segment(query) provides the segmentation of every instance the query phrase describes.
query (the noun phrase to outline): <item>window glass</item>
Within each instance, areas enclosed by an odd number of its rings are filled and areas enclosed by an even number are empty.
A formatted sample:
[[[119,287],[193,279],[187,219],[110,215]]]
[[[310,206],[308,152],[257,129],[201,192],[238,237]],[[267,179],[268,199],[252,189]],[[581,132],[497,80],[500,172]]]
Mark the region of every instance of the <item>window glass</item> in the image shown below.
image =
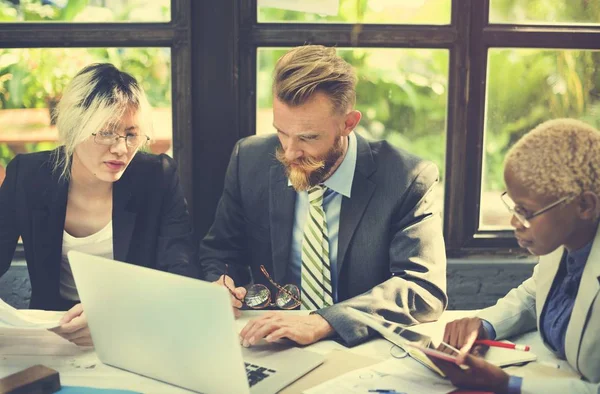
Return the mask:
[[[332,0],[308,1],[301,7],[290,7],[295,9],[284,9],[282,0],[272,0],[264,3],[271,5],[276,5],[281,8],[261,6],[261,0],[258,4],[258,22],[329,23],[360,23],[403,24],[450,24],[451,14],[451,0]],[[296,9],[303,8],[303,12]],[[332,9],[334,14],[330,15]]]
[[[491,0],[490,5],[490,13],[489,17],[490,23],[515,24],[600,24],[600,1],[592,0]]]
[[[565,117],[577,118],[600,129],[600,72],[597,66],[600,62],[600,51],[529,49],[489,49],[487,81],[486,113],[484,135],[484,159],[480,219],[480,228],[485,229],[499,229],[510,228],[510,216],[500,199],[500,194],[504,190],[503,169],[503,160],[510,147],[523,135],[540,123],[549,119]]]
[[[0,0],[0,22],[73,22],[78,23],[93,22],[97,23],[106,22],[168,22],[171,18],[171,5],[170,0]]]

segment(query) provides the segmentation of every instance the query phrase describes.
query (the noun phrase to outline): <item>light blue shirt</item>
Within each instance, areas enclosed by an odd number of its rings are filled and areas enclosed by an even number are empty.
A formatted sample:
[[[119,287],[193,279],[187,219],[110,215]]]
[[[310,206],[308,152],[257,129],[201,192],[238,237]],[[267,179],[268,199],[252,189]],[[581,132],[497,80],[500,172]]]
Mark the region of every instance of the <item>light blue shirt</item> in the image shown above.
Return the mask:
[[[333,302],[337,303],[338,295],[337,254],[341,206],[343,197],[350,198],[357,157],[357,142],[355,134],[351,132],[348,138],[348,149],[342,162],[333,174],[323,183],[327,188],[323,202],[323,207],[326,215],[329,244],[329,256],[331,271]],[[307,191],[297,192],[291,250],[291,262],[288,274],[288,283],[296,284],[300,289],[301,283],[302,249],[304,227],[308,213],[309,204]],[[291,187],[291,182],[287,185]]]

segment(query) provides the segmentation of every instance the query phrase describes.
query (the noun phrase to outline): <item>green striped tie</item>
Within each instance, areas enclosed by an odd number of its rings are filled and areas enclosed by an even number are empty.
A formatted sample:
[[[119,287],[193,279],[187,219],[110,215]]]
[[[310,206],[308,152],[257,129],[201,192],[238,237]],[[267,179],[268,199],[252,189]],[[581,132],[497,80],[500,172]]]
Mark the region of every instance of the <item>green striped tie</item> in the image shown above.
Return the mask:
[[[326,218],[323,206],[324,195],[326,187],[322,185],[312,186],[308,191],[309,203],[308,213],[304,229],[304,234],[302,246],[302,255],[301,288],[302,292],[301,301],[301,309],[312,310],[318,309],[329,306],[333,304],[332,294],[331,271],[329,256],[329,242],[328,238]]]

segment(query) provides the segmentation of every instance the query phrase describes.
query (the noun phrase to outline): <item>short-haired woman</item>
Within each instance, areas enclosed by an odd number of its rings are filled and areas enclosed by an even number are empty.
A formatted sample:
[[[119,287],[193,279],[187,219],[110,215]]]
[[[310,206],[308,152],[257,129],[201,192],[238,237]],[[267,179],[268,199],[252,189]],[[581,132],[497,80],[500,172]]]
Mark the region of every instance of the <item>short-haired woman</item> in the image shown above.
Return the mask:
[[[190,220],[174,161],[164,154],[156,155],[138,151],[149,141],[151,110],[143,90],[133,77],[109,64],[93,64],[81,70],[65,90],[56,112],[57,127],[61,146],[55,150],[18,155],[7,166],[6,177],[0,189],[0,275],[4,274],[10,266],[18,239],[22,238],[32,289],[30,309],[68,310],[56,332],[79,345],[91,345],[91,340],[66,253],[74,250],[196,278],[195,253]]]
[[[449,323],[445,328],[444,341],[461,349],[460,358],[471,368],[465,369],[439,361],[435,362],[458,387],[505,393],[600,393],[600,232],[598,226],[600,219],[600,132],[585,123],[570,119],[558,119],[543,123],[527,134],[512,147],[505,160],[504,178],[508,191],[502,196],[512,216],[511,223],[520,246],[541,257],[531,277],[510,292],[495,305],[480,312],[473,318],[465,318]],[[565,359],[584,379],[515,378],[480,358],[467,354],[472,350],[477,353],[476,339],[501,339],[521,334],[534,329],[538,330],[545,345],[559,358]]]

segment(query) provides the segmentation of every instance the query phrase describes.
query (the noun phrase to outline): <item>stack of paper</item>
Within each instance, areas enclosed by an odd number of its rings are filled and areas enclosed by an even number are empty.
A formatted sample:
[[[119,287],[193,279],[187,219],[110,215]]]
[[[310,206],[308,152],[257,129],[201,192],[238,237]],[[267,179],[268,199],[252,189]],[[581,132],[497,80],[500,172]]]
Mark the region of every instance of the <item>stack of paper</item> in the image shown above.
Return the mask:
[[[18,310],[6,303],[0,299],[0,328],[32,329],[47,329],[59,326],[60,315],[52,314],[44,318],[31,316],[25,311]]]
[[[391,359],[365,368],[349,372],[303,392],[305,394],[361,394],[368,393],[374,390],[400,392],[408,394],[418,394],[422,393],[435,394],[445,394],[456,389],[451,383],[416,363],[412,363],[407,359],[400,360]]]

